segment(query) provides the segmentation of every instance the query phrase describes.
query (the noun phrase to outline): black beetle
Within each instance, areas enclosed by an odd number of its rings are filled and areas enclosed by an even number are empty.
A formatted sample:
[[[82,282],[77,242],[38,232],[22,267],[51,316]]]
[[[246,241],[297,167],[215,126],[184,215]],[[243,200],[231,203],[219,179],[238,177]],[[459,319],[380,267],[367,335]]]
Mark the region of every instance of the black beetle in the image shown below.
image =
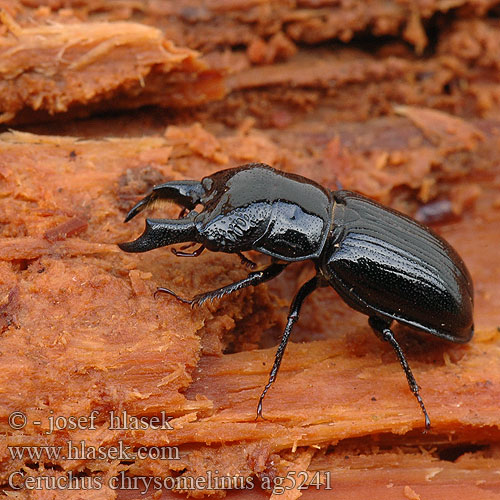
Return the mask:
[[[461,343],[469,341],[473,334],[473,287],[470,275],[461,258],[449,244],[425,226],[406,216],[356,193],[344,190],[331,191],[304,177],[284,173],[260,162],[216,172],[200,181],[172,181],[154,187],[151,193],[136,204],[127,215],[125,223],[157,200],[173,201],[184,208],[178,219],[146,219],[146,230],[137,240],[119,245],[122,250],[129,252],[142,252],[168,245],[185,242],[197,242],[202,245],[192,254],[172,250],[179,256],[197,256],[205,249],[239,254],[244,262],[252,264],[241,252],[255,250],[271,256],[272,263],[262,270],[249,273],[244,279],[186,300],[165,288],[158,288],[193,306],[251,285],[257,285],[275,277],[291,262],[313,259],[318,273],[300,288],[291,305],[287,322],[268,381],[259,399],[257,414],[262,418],[262,403],[265,395],[275,379],[294,323],[298,320],[300,309],[305,298],[318,287],[331,285],[350,307],[369,316],[369,323],[377,336],[391,344],[405,372],[410,389],[417,399],[425,417],[425,426],[430,428],[430,420],[419,393],[419,389],[402,350],[390,329],[393,320],[450,341]],[[205,208],[200,213],[194,210],[199,203]]]

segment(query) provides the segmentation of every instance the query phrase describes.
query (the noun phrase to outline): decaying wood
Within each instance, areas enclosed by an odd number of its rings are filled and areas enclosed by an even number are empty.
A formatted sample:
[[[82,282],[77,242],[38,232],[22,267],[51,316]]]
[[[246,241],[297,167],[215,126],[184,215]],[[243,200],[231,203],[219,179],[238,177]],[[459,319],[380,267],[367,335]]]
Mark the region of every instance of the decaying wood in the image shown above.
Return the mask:
[[[64,3],[77,17],[90,20],[101,16],[104,11],[109,19],[138,19],[143,23],[154,25],[165,31],[168,37],[181,44],[207,52],[218,48],[246,45],[251,52],[253,45],[277,36],[284,37],[296,43],[314,44],[333,39],[348,42],[359,33],[368,33],[372,35],[401,37],[421,51],[429,43],[423,26],[434,16],[452,11],[457,17],[483,16],[498,3],[494,0],[438,0],[422,2],[399,1],[395,0],[382,2],[375,1],[329,0],[324,1],[304,0],[237,0],[200,2],[196,0],[181,1],[163,0],[152,2],[139,2],[132,0],[123,0],[119,2],[69,0]],[[21,18],[27,17],[27,12],[41,17],[50,15],[48,10],[39,11],[48,4],[43,1],[30,0],[27,6],[16,0],[6,3],[6,7]],[[70,15],[66,10],[65,17]]]
[[[365,121],[377,116],[391,114],[394,105],[415,105],[437,109],[468,118],[472,116],[497,117],[500,91],[497,74],[500,63],[498,55],[499,33],[497,21],[472,19],[454,22],[441,33],[434,49],[434,57],[416,59],[415,55],[397,43],[380,48],[377,52],[351,47],[340,47],[333,51],[325,49],[303,49],[285,61],[260,66],[252,65],[241,55],[233,65],[240,68],[228,77],[228,86],[233,92],[221,103],[215,102],[211,107],[216,118],[234,126],[250,113],[262,126],[283,128],[302,120],[313,110],[322,111],[325,119],[338,121]],[[217,65],[223,65],[224,57],[212,58]]]
[[[222,97],[224,92],[220,75],[202,64],[193,50],[177,47],[163,36],[158,29],[131,22],[102,23],[41,24],[31,27],[21,27],[3,10],[0,15],[3,26],[0,37],[0,123],[33,119],[32,112],[37,111],[52,115],[70,110],[74,113],[86,115],[95,109],[130,108],[148,104],[155,104],[168,107],[191,106]],[[24,118],[17,115],[24,111]]]
[[[194,310],[167,296],[153,298],[155,287],[166,284],[187,296],[237,279],[247,272],[234,255],[205,254],[194,260],[176,258],[166,249],[133,256],[120,252],[114,243],[131,239],[143,229],[140,217],[127,225],[121,223],[128,207],[153,184],[162,179],[197,178],[224,167],[259,159],[300,173],[300,163],[288,148],[278,146],[258,132],[215,137],[198,125],[186,128],[170,127],[163,137],[78,141],[74,139],[7,132],[0,137],[2,239],[0,243],[2,352],[0,426],[2,433],[0,476],[4,482],[27,461],[13,460],[7,446],[59,445],[66,451],[69,440],[91,446],[178,447],[180,458],[165,460],[132,460],[126,463],[100,459],[50,461],[61,469],[54,474],[81,473],[106,480],[124,470],[132,477],[199,477],[216,468],[221,476],[253,478],[255,495],[265,477],[285,477],[290,470],[330,472],[336,494],[361,487],[354,478],[363,470],[381,490],[391,484],[395,495],[441,491],[457,480],[466,485],[456,497],[465,499],[484,480],[496,492],[500,486],[497,476],[488,472],[498,466],[497,445],[500,439],[498,412],[500,373],[497,368],[498,348],[499,271],[486,265],[496,257],[496,230],[500,216],[497,189],[490,180],[498,169],[494,154],[500,138],[492,124],[479,123],[474,127],[451,118],[430,142],[422,132],[433,121],[432,111],[400,109],[409,118],[394,119],[390,134],[392,147],[376,142],[376,128],[365,125],[365,140],[350,148],[350,162],[384,148],[403,151],[409,140],[416,152],[399,158],[410,184],[419,152],[435,157],[433,176],[455,182],[466,174],[445,164],[457,154],[488,158],[490,171],[484,181],[476,178],[482,195],[476,215],[467,214],[446,231],[446,237],[459,249],[475,277],[477,294],[476,336],[473,344],[458,346],[401,334],[433,421],[432,431],[422,435],[423,420],[392,351],[373,336],[364,317],[348,309],[331,290],[320,290],[309,299],[297,328],[297,338],[322,338],[312,342],[289,345],[278,380],[265,401],[265,421],[255,422],[256,401],[266,380],[275,348],[246,351],[261,344],[269,327],[280,330],[285,310],[277,309],[304,278],[303,273],[288,273],[269,287],[262,285]],[[171,417],[172,430],[109,430],[108,411],[153,417],[163,411]],[[48,416],[87,416],[94,410],[100,411],[96,430],[49,431]],[[350,140],[346,130],[324,131],[315,137],[329,149],[332,140],[340,151]],[[458,469],[442,458],[448,449],[463,446],[477,451],[469,459],[463,458]],[[23,431],[13,431],[7,423],[8,414],[21,408],[29,420]],[[341,161],[327,153],[332,169],[321,181],[332,185]],[[299,142],[293,135],[287,140],[298,149],[310,141],[313,134]],[[376,476],[379,467],[391,467],[391,476]],[[175,218],[178,209],[171,207],[162,213]],[[367,162],[359,164],[369,176],[373,171]],[[44,468],[28,472],[35,476],[46,476]],[[401,455],[381,450],[404,447]],[[308,168],[313,172],[318,159],[310,159]],[[104,487],[99,498],[115,494]],[[384,162],[376,170],[383,172],[392,162]],[[298,491],[288,490],[288,498],[296,498]],[[211,488],[199,488],[198,495],[209,493]],[[487,208],[487,221],[479,214]]]
[[[298,50],[276,32],[268,42],[234,40],[224,46],[224,37],[232,33],[213,24],[211,15],[203,22],[222,38],[217,43],[220,50],[212,50],[201,59],[185,46],[199,48],[190,35],[206,39],[196,22],[186,31],[188,38],[174,34],[176,24],[164,24],[166,19],[179,14],[179,8],[166,5],[155,25],[164,30],[132,22],[77,22],[76,11],[65,19],[52,13],[36,16],[34,25],[19,15],[15,19],[4,10],[0,47],[3,62],[0,66],[0,118],[3,123],[18,123],[46,119],[48,115],[71,111],[73,115],[87,115],[94,111],[135,108],[146,105],[156,105],[168,108],[191,108],[210,102],[214,104],[190,113],[200,120],[214,119],[235,127],[250,115],[262,126],[283,128],[301,120],[312,110],[321,110],[330,120],[333,112],[336,121],[361,121],[391,113],[394,105],[414,105],[430,107],[466,117],[473,115],[492,118],[498,113],[500,89],[495,75],[498,65],[498,22],[494,20],[462,19],[452,22],[442,31],[433,48],[434,57],[416,58],[413,52],[395,42],[379,48],[377,52],[363,48],[341,47],[334,51],[319,48]],[[251,17],[238,16],[242,24],[253,27]],[[237,49],[244,41],[251,44],[246,52]],[[252,15],[262,19],[261,4]],[[92,19],[96,17],[87,12],[78,15]],[[227,13],[217,19],[229,20]],[[89,10],[100,8],[98,3]],[[182,45],[176,47],[171,40]],[[330,39],[339,35],[331,33]]]
[[[258,0],[136,2],[0,0],[0,121],[40,133],[5,132],[0,137],[0,484],[8,495],[24,498],[136,499],[215,495],[241,499],[352,498],[500,498],[500,369],[500,268],[497,261],[500,216],[498,32],[494,1],[385,2]],[[459,250],[474,278],[476,335],[471,343],[457,346],[396,326],[396,332],[415,374],[432,421],[432,430],[423,434],[423,418],[391,348],[377,340],[364,317],[348,308],[331,288],[317,290],[304,305],[278,376],[264,403],[265,420],[255,421],[257,400],[267,379],[292,296],[314,270],[309,263],[293,264],[275,280],[194,309],[166,295],[153,296],[157,286],[167,286],[185,297],[237,280],[249,272],[235,255],[205,252],[196,259],[178,259],[166,248],[138,255],[121,253],[115,243],[132,240],[143,230],[143,215],[124,225],[126,211],[154,185],[172,179],[198,179],[214,171],[253,161],[265,162],[283,170],[308,176],[334,190],[338,185],[361,192],[423,220],[429,220]],[[102,487],[69,489],[41,482],[41,490],[15,489],[20,472],[33,479],[76,477]],[[15,458],[14,446],[61,446],[59,458]],[[50,417],[87,417],[96,411],[95,428],[51,429]],[[148,418],[145,428],[110,429],[110,412]],[[116,457],[110,450],[120,446],[165,451],[167,457]],[[70,118],[110,110],[130,110],[119,115],[78,122]],[[178,217],[179,208],[170,205],[147,214],[151,217]],[[17,410],[26,416],[26,426],[16,430],[8,419]],[[85,444],[86,456],[68,457],[70,444]],[[347,42],[354,38],[357,46],[314,46],[318,41]],[[311,487],[302,491],[292,478],[309,479]],[[162,415],[169,419],[163,430],[150,424]],[[191,484],[196,479],[208,481],[209,473],[223,482]],[[140,478],[164,481],[162,491]],[[267,257],[254,253],[250,257],[262,266]],[[165,108],[133,111],[144,104]],[[91,450],[102,450],[105,456],[93,456]]]

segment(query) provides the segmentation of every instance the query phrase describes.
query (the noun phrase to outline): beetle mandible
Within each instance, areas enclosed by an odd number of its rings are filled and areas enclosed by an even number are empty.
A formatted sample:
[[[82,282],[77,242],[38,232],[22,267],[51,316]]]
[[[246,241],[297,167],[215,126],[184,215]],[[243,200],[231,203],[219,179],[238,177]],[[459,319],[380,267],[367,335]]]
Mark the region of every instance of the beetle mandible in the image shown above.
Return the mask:
[[[158,185],[131,209],[126,218],[125,223],[158,200],[172,201],[184,208],[178,219],[147,219],[144,233],[135,241],[119,244],[121,249],[128,252],[143,252],[169,245],[188,242],[202,245],[193,253],[171,250],[178,256],[197,256],[205,249],[238,254],[246,264],[253,264],[241,253],[252,249],[271,256],[271,264],[261,270],[250,272],[246,278],[218,289],[197,295],[191,300],[183,299],[167,288],[158,289],[192,305],[218,298],[251,285],[255,286],[276,277],[290,262],[313,259],[317,271],[314,277],[302,285],[292,301],[286,324],[267,383],[259,399],[257,415],[261,417],[263,399],[276,378],[289,337],[305,298],[318,287],[332,286],[350,307],[367,315],[369,324],[377,336],[392,346],[406,375],[409,387],[416,398],[424,415],[426,428],[430,428],[430,421],[417,384],[403,352],[391,329],[393,320],[452,342],[465,343],[473,336],[473,287],[470,275],[461,258],[449,244],[427,227],[404,215],[356,193],[344,190],[332,191],[304,177],[282,172],[262,163],[254,163],[217,172],[199,181],[173,181]],[[194,209],[199,204],[205,207],[199,213]]]

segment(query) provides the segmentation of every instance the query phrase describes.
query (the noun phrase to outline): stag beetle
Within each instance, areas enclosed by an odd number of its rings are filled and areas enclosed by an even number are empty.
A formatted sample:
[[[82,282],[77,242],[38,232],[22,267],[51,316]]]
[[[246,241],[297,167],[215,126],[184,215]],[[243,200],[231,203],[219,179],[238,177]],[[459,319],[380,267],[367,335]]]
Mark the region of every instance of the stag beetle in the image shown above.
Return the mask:
[[[350,307],[367,315],[369,324],[377,336],[392,346],[406,375],[409,387],[416,398],[424,415],[426,428],[430,427],[430,421],[417,384],[403,352],[390,328],[393,320],[452,342],[465,343],[473,336],[473,285],[470,275],[461,258],[451,246],[427,227],[404,215],[356,193],[344,190],[331,191],[304,177],[282,172],[262,163],[254,163],[217,172],[201,181],[171,181],[154,187],[151,193],[136,204],[127,215],[125,223],[158,200],[168,200],[184,207],[178,219],[147,219],[144,233],[136,240],[118,245],[126,252],[143,252],[163,246],[186,242],[202,244],[195,252],[189,253],[173,250],[178,256],[198,256],[205,249],[239,254],[243,262],[251,263],[241,252],[255,250],[271,256],[270,266],[250,273],[246,278],[218,289],[197,295],[191,300],[183,299],[167,288],[157,289],[192,305],[223,296],[251,285],[255,286],[276,277],[289,263],[309,259],[314,260],[317,272],[314,277],[301,286],[290,307],[286,326],[266,385],[259,399],[257,415],[261,417],[263,399],[276,378],[289,337],[305,298],[318,287],[332,286]],[[199,212],[194,209],[199,204],[205,208]]]

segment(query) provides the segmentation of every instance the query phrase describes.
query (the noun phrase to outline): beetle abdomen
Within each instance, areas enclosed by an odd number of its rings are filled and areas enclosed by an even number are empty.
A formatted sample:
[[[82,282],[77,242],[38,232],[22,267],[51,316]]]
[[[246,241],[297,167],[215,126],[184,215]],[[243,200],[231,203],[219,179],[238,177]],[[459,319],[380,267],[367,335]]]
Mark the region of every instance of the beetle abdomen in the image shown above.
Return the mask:
[[[462,260],[449,244],[425,227],[413,220],[360,195],[346,191],[339,191],[334,194],[336,203],[334,211],[334,228],[330,246],[324,253],[321,265],[324,269],[323,274],[349,305],[365,314],[389,318],[455,342],[467,342],[473,334],[473,297],[472,280]]]

